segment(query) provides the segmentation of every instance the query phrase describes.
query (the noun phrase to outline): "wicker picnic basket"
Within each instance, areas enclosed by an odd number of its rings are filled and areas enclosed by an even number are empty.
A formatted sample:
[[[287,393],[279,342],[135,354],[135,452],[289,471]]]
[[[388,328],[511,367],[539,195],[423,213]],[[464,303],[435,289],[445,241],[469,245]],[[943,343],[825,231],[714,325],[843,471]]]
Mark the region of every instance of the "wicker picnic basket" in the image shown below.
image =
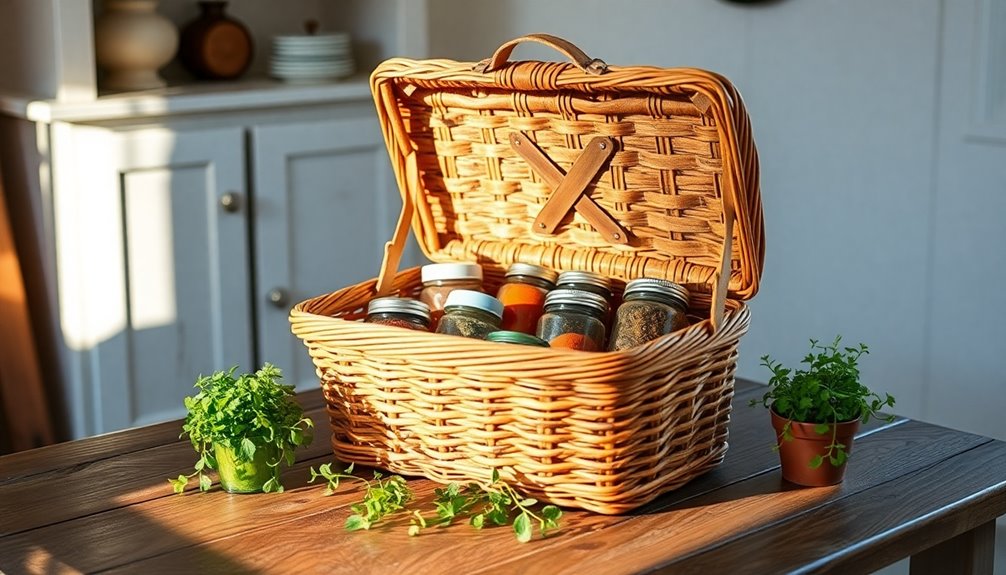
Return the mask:
[[[493,468],[527,494],[553,503],[610,514],[633,509],[713,468],[724,458],[738,344],[750,321],[745,301],[757,292],[764,250],[756,152],[742,99],[726,78],[703,70],[606,66],[560,38],[536,34],[508,42],[479,64],[440,60],[388,59],[370,78],[379,116],[403,200],[403,209],[377,278],[299,303],[290,314],[293,332],[304,341],[316,366],[331,418],[333,452],[340,459],[441,481],[487,481]],[[397,271],[411,223],[423,252],[433,261],[476,261],[485,268],[487,291],[493,294],[510,262],[526,262],[561,270],[589,270],[609,276],[620,289],[626,280],[642,276],[666,278],[688,285],[692,292],[692,326],[627,351],[596,353],[496,343],[363,323],[367,301],[378,295],[416,296],[421,288],[419,268]],[[573,63],[508,62],[513,46],[530,39],[565,53]]]

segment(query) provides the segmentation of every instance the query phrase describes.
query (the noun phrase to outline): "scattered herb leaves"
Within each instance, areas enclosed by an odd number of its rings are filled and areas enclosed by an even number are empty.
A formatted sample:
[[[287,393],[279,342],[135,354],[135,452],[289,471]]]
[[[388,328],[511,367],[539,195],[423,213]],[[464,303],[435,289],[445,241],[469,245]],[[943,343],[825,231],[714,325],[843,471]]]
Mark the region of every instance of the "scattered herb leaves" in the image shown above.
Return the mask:
[[[562,510],[553,505],[545,505],[536,514],[531,508],[539,503],[534,499],[521,496],[513,487],[501,479],[497,470],[492,470],[490,483],[486,485],[472,483],[462,486],[455,482],[434,490],[434,516],[427,516],[422,510],[407,507],[413,500],[413,494],[402,477],[395,475],[386,478],[376,471],[372,482],[353,474],[353,464],[346,468],[344,472],[333,471],[329,462],[316,469],[311,467],[309,484],[323,478],[327,483],[324,495],[332,495],[343,480],[362,481],[367,487],[362,501],[351,506],[353,513],[345,521],[345,528],[351,531],[368,529],[389,516],[401,513],[409,517],[408,535],[417,536],[426,528],[447,526],[458,520],[466,520],[474,529],[481,529],[488,525],[512,525],[515,536],[519,542],[531,541],[535,523],[542,537],[559,526]]]
[[[323,478],[328,482],[324,494],[326,496],[333,494],[339,486],[341,480],[353,480],[363,482],[367,487],[362,501],[351,506],[353,513],[346,519],[345,528],[351,531],[363,529],[367,530],[387,516],[405,510],[405,505],[413,499],[412,491],[402,477],[395,475],[385,478],[380,472],[374,471],[372,481],[353,475],[353,464],[349,465],[344,472],[331,471],[331,463],[321,464],[316,471],[312,466],[309,470],[311,477],[307,483],[313,483],[316,479]]]

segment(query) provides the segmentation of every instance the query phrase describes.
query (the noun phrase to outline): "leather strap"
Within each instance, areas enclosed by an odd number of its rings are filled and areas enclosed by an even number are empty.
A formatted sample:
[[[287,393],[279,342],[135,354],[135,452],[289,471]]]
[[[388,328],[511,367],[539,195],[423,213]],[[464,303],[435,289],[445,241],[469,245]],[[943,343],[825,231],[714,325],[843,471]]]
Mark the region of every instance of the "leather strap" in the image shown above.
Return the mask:
[[[422,189],[416,153],[412,151],[405,159],[406,180],[409,184],[403,197],[403,207],[391,240],[385,244],[384,255],[376,286],[376,297],[388,296],[392,290],[393,282],[399,268],[401,258],[403,254],[415,210],[415,203],[412,197],[413,190],[417,192]]]
[[[714,331],[718,330],[722,324],[725,312],[725,304],[731,273],[733,232],[735,217],[732,203],[725,198],[730,194],[724,194],[724,238],[719,269],[715,275],[714,291],[712,305],[712,327]]]
[[[539,213],[533,224],[534,233],[545,234],[553,234],[561,221],[584,193],[587,187],[597,175],[614,153],[614,144],[608,137],[598,136],[591,140],[563,178]]]
[[[508,60],[515,47],[522,42],[533,42],[545,45],[563,54],[573,62],[583,72],[593,75],[599,75],[607,71],[607,64],[599,59],[593,59],[588,56],[579,48],[567,40],[548,34],[537,33],[519,37],[502,44],[491,57],[481,61],[475,65],[474,70],[483,73],[493,72],[501,68]]]
[[[556,190],[564,180],[565,175],[532,140],[522,133],[513,131],[510,136],[511,146],[549,186]],[[602,235],[609,241],[615,244],[628,245],[628,232],[621,226],[591,198],[585,194],[581,194],[576,201],[574,208]]]

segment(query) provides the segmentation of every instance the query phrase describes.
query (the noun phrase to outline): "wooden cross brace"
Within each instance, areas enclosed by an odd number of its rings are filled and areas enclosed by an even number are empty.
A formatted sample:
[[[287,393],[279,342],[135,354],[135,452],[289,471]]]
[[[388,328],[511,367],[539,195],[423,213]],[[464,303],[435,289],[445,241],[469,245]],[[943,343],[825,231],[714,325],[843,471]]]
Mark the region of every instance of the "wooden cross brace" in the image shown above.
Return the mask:
[[[587,188],[615,153],[615,143],[608,137],[600,136],[593,138],[565,175],[536,144],[521,132],[511,132],[510,137],[511,146],[554,191],[539,213],[532,226],[533,231],[538,234],[552,234],[572,207],[611,243],[628,245],[628,233],[606,212],[595,201],[585,194]]]

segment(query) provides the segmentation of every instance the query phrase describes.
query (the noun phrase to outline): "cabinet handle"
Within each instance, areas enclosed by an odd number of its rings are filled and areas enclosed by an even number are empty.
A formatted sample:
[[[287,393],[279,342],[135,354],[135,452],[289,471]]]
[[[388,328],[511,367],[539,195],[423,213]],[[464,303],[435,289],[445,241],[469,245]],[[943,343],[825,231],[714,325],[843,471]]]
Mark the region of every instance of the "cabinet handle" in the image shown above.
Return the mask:
[[[219,202],[224,211],[231,213],[235,213],[239,211],[241,207],[241,196],[238,192],[230,191],[221,196]]]
[[[268,292],[267,297],[268,302],[275,307],[280,308],[284,308],[288,304],[289,296],[287,290],[280,288],[274,288]]]

